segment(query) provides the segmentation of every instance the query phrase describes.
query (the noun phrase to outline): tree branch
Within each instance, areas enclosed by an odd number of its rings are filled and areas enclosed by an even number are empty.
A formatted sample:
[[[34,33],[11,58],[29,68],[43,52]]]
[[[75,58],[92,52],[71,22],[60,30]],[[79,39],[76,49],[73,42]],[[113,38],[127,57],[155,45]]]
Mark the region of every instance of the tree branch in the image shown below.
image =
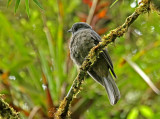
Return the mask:
[[[105,49],[105,48],[109,43],[114,42],[117,37],[119,37],[123,36],[123,34],[127,32],[129,26],[137,19],[140,14],[147,13],[150,9],[150,0],[143,0],[140,5],[136,9],[133,13],[133,14],[126,18],[126,21],[122,25],[115,29],[110,31],[109,34],[105,35],[102,39],[102,42],[101,42],[96,46],[91,49],[88,55],[85,59],[75,80],[74,81],[72,86],[69,91],[67,95],[61,103],[55,115],[55,118],[58,119],[63,119],[67,117],[65,116],[70,116],[69,108],[72,100],[80,91],[81,84],[82,84],[85,78],[87,73],[86,73],[93,65],[96,61],[101,51]]]

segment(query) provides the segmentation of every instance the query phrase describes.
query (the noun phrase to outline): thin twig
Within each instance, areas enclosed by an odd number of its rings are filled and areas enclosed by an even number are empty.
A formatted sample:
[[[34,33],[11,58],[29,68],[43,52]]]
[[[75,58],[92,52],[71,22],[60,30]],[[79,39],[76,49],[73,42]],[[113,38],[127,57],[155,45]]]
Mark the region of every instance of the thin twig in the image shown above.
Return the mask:
[[[132,62],[129,58],[125,58],[125,59],[132,68],[139,74],[142,78],[151,88],[156,94],[160,95],[160,91],[154,84],[151,80],[145,73],[136,63]]]
[[[38,111],[40,108],[41,107],[35,106],[30,113],[29,117],[27,118],[29,119],[33,119],[35,115]]]
[[[91,9],[90,10],[86,23],[90,24],[94,14],[97,4],[98,0],[93,0]]]
[[[72,86],[69,92],[62,102],[61,103],[55,115],[55,118],[58,119],[62,119],[66,118],[67,114],[69,117],[69,107],[74,96],[75,98],[76,94],[80,91],[80,87],[82,83],[83,82],[86,75],[86,72],[92,67],[100,53],[109,43],[114,42],[117,37],[119,37],[123,36],[123,34],[127,32],[129,26],[137,19],[140,14],[148,12],[150,10],[149,6],[150,0],[146,0],[142,2],[138,8],[136,8],[135,12],[133,14],[126,18],[126,20],[124,24],[123,24],[119,27],[111,31],[110,32],[110,33],[102,38],[102,42],[101,42],[96,46],[91,49],[88,55],[82,65],[80,69],[79,73],[77,77],[74,81]]]

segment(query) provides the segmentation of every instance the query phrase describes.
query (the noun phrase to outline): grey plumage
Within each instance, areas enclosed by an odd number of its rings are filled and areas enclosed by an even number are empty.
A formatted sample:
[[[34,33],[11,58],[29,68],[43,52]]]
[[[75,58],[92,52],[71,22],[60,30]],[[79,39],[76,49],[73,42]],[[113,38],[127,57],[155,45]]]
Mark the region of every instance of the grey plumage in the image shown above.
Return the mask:
[[[79,66],[82,64],[85,58],[88,54],[90,50],[91,49],[95,46],[101,41],[101,37],[87,24],[83,22],[77,22],[79,23],[75,23],[69,31],[72,32],[72,37],[70,43],[70,50],[71,58],[74,62],[76,64]],[[90,71],[87,72],[92,78],[103,86],[104,86],[107,92],[109,99],[110,103],[113,105],[117,103],[117,102],[120,98],[120,93],[118,87],[117,87],[115,82],[110,73],[111,71],[113,75],[116,79],[116,75],[114,71],[112,62],[107,50],[106,48],[103,52],[102,52]]]

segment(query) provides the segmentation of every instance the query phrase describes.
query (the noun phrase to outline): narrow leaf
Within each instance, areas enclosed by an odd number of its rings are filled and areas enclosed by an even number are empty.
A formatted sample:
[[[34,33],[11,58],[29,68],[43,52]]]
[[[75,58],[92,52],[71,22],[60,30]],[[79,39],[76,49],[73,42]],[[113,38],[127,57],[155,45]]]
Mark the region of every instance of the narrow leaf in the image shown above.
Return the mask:
[[[8,0],[7,7],[11,4],[12,0]]]
[[[25,0],[26,9],[28,17],[29,17],[29,12],[30,14],[29,7],[29,0]]]
[[[16,0],[15,9],[15,14],[19,6],[20,0]]]
[[[111,4],[110,8],[114,6],[118,1],[119,0],[115,0],[114,4],[113,2],[112,5]]]
[[[38,0],[33,0],[37,6],[38,6],[42,9],[44,9]]]

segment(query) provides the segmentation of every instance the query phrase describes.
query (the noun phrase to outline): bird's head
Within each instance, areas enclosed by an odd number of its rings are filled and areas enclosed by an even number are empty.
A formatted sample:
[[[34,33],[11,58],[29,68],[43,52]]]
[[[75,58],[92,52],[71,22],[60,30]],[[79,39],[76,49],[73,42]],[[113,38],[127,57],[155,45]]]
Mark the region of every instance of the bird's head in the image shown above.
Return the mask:
[[[86,23],[82,22],[78,22],[78,23],[73,24],[72,28],[69,30],[68,31],[68,32],[72,32],[72,34],[73,34],[80,30],[85,29],[92,29],[92,27]]]

